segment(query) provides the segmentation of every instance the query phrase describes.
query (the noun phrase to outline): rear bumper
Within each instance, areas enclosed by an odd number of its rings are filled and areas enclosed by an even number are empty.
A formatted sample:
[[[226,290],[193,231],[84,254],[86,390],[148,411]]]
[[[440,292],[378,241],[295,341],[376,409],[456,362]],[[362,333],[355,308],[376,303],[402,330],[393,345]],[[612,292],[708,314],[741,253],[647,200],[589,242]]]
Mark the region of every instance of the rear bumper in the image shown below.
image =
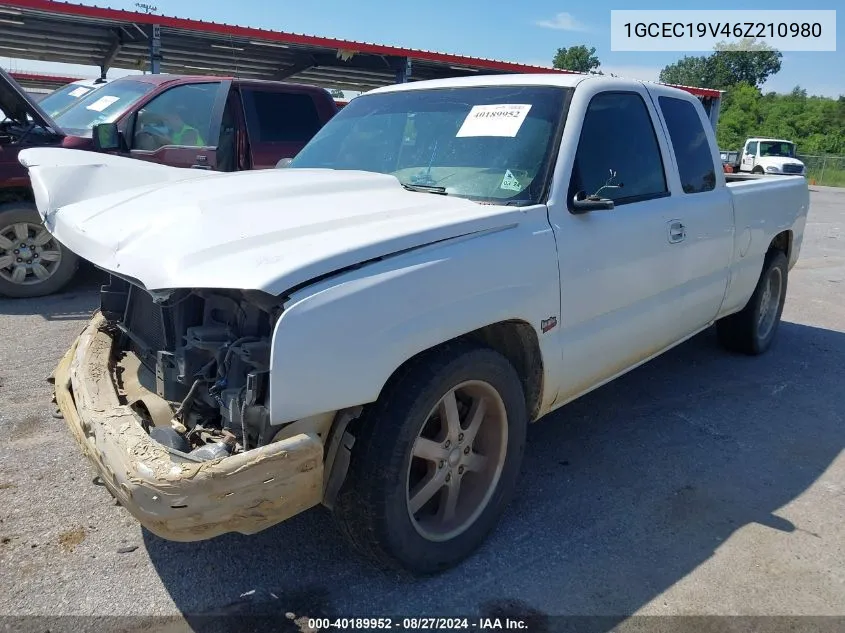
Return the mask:
[[[148,530],[163,538],[179,541],[203,540],[228,532],[252,534],[282,521],[321,502],[323,481],[323,445],[317,435],[302,434],[227,458],[205,462],[194,462],[181,457],[150,438],[131,409],[120,403],[112,376],[112,336],[101,329],[106,320],[97,313],[63,358],[55,372],[56,400],[67,424],[86,457],[91,461],[109,490]]]

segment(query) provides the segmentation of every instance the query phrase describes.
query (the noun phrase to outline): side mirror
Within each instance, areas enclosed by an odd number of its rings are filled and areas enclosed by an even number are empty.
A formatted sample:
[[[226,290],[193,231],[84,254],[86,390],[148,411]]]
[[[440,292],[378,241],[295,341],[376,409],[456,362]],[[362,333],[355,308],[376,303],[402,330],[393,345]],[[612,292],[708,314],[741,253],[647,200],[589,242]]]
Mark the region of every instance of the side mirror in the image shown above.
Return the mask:
[[[93,126],[93,139],[95,151],[116,151],[122,149],[122,139],[121,134],[116,123],[102,123]]]
[[[290,165],[293,159],[291,158],[281,158],[283,159],[279,160],[275,167],[275,168],[279,169],[288,168]]]
[[[575,194],[572,200],[572,213],[577,214],[584,214],[592,211],[601,210],[612,210],[615,206],[613,200],[605,198],[601,198],[596,196],[586,196],[585,192],[582,191]]]

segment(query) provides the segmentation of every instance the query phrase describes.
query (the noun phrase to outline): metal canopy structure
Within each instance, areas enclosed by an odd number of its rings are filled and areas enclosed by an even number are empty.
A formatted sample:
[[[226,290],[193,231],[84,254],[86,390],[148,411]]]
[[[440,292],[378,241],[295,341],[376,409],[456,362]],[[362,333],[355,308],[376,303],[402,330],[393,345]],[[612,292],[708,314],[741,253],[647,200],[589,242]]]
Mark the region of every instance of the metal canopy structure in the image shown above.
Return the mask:
[[[430,51],[239,26],[46,0],[0,0],[0,55],[24,59],[78,64],[99,67],[103,75],[111,67],[157,73],[219,75],[308,83],[328,88],[363,91],[399,82],[482,74],[571,72],[537,66]],[[706,101],[719,98],[719,90],[683,87]]]
[[[342,89],[364,91],[398,82],[480,74],[562,72],[541,67],[427,51],[215,23],[44,0],[0,0],[0,56],[98,66],[104,74],[111,67],[178,74],[217,74],[259,79],[284,80]]]

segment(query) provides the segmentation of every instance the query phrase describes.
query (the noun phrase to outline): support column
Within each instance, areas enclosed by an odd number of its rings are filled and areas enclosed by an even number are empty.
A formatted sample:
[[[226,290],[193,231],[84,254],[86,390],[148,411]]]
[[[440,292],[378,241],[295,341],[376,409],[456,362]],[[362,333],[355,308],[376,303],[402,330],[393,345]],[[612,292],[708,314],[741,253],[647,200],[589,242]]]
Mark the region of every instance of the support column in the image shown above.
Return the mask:
[[[150,70],[151,74],[160,74],[161,70],[160,69],[162,56],[161,53],[161,29],[160,25],[154,24],[152,27],[152,36],[150,39]]]
[[[412,60],[409,58],[403,58],[399,67],[396,72],[396,83],[405,83],[409,81],[412,74]]]

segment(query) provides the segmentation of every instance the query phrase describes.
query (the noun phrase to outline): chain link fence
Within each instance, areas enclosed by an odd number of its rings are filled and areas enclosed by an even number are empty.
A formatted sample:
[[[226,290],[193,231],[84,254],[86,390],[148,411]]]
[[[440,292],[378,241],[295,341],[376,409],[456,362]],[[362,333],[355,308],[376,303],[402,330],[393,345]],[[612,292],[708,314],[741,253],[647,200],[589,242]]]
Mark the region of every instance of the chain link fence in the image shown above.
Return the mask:
[[[807,171],[807,180],[812,184],[840,187],[845,187],[845,156],[837,155],[826,155],[822,156],[808,155],[799,155],[796,157],[805,164]]]

